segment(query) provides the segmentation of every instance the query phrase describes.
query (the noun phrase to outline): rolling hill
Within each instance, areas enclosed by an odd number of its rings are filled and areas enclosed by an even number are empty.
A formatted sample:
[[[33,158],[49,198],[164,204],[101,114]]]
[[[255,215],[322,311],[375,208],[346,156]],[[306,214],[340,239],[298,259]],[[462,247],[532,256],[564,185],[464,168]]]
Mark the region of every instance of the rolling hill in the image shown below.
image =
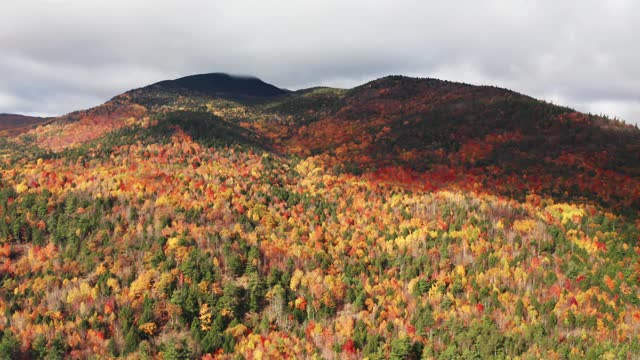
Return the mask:
[[[391,75],[351,89],[315,88],[288,92],[254,78],[241,78],[215,73],[164,81],[126,92],[97,107],[56,118],[19,134],[5,134],[1,141],[0,224],[0,329],[0,355],[15,358],[236,358],[445,359],[472,358],[633,358],[640,354],[640,131],[634,126],[543,102],[507,89]]]
[[[40,124],[48,119],[47,118],[27,116],[16,114],[6,114],[2,113],[4,114],[0,114],[0,132],[7,130],[11,130],[16,129],[28,127],[34,125]]]

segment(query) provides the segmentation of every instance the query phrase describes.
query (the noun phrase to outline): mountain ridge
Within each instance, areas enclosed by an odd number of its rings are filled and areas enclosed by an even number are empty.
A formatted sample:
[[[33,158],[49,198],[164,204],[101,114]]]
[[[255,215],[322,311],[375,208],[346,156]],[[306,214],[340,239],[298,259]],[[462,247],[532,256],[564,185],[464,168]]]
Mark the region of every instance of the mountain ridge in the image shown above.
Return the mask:
[[[328,162],[357,173],[369,173],[385,178],[397,171],[411,173],[411,185],[420,188],[455,186],[469,187],[478,177],[483,178],[483,188],[503,188],[497,182],[507,179],[515,185],[514,192],[533,191],[564,197],[552,187],[559,181],[570,197],[579,196],[623,209],[640,207],[640,200],[634,185],[640,173],[637,158],[632,155],[640,142],[640,131],[635,127],[594,115],[583,114],[566,107],[550,104],[510,90],[491,86],[479,86],[443,80],[417,78],[395,75],[373,80],[352,89],[314,88],[289,92],[251,77],[241,78],[219,73],[190,76],[161,82],[126,92],[95,108],[72,113],[48,122],[56,125],[29,131],[41,145],[56,152],[100,137],[109,132],[152,122],[160,115],[171,113],[176,120],[176,110],[210,121],[223,121],[221,129],[236,125],[251,132],[251,145],[258,141],[260,146],[283,156],[324,156]],[[613,170],[596,176],[611,188],[592,189],[579,177],[573,176],[575,171],[588,176],[595,170]],[[477,174],[498,171],[494,181]],[[570,167],[562,165],[568,155],[572,159]],[[459,174],[441,177],[443,172]]]

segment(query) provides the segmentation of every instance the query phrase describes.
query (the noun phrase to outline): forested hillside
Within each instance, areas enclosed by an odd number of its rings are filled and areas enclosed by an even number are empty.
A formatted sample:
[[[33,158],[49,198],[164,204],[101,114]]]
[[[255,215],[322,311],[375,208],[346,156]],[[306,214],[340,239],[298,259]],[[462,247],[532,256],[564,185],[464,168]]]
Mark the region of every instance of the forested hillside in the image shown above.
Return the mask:
[[[351,89],[318,88],[289,92],[254,79],[233,79],[214,74],[159,83],[119,95],[102,106],[50,120],[44,125],[0,138],[0,331],[0,358],[33,359],[91,358],[230,359],[316,358],[335,359],[634,358],[640,356],[640,130],[626,124],[548,104],[508,90],[427,79],[388,77]]]

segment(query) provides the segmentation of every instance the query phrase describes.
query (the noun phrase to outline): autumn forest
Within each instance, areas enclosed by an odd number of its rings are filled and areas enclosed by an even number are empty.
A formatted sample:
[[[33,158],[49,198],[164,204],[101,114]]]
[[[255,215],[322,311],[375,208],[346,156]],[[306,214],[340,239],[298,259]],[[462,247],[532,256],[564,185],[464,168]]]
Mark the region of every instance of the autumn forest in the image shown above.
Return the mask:
[[[0,131],[0,358],[20,359],[502,359],[630,359],[640,357],[640,130],[623,122],[550,104],[506,89],[392,75],[351,89],[317,88],[295,91],[284,90],[255,79],[208,73],[159,83],[122,93],[102,105],[55,118],[38,119]]]

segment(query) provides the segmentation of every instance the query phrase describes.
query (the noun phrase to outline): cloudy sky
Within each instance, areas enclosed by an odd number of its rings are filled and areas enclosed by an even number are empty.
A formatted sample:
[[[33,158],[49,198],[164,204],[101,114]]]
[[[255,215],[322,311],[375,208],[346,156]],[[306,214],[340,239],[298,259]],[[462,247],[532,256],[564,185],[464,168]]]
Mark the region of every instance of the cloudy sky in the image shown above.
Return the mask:
[[[218,72],[252,75],[279,86],[294,89],[318,85],[349,87],[389,74],[401,74],[500,86],[584,111],[619,117],[631,123],[640,123],[640,46],[635,38],[640,32],[640,1],[626,0],[536,1],[520,0],[452,1],[400,0],[387,1],[325,0],[321,1],[277,0],[22,0],[3,2],[0,13],[0,112],[55,115],[99,104],[124,91],[161,80],[197,73]]]

